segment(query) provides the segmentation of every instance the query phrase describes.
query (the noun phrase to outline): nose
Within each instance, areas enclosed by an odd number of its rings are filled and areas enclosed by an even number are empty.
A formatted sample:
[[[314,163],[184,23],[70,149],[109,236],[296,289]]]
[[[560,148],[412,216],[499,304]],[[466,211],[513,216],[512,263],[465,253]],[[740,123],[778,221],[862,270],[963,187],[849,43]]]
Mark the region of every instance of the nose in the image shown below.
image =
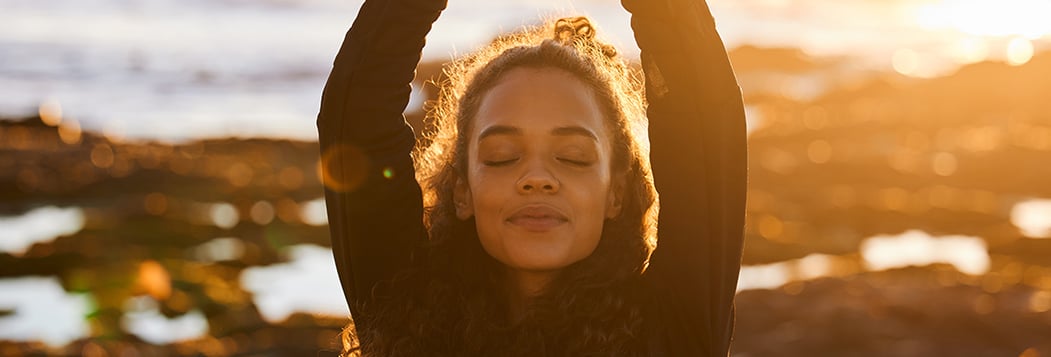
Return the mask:
[[[541,164],[535,164],[530,167],[528,171],[524,173],[517,183],[518,192],[523,194],[536,193],[548,193],[550,194],[557,193],[561,185],[551,172]]]

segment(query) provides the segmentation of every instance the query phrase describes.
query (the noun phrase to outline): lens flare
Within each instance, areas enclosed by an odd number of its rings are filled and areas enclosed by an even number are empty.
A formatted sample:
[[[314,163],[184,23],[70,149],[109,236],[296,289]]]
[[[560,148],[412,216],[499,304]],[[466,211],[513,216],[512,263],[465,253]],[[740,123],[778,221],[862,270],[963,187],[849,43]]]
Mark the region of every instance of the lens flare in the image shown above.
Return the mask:
[[[360,149],[350,145],[335,145],[326,149],[322,156],[321,163],[320,172],[323,184],[328,188],[334,191],[341,192],[351,192],[355,190],[363,184],[366,178],[370,166],[368,159]]]

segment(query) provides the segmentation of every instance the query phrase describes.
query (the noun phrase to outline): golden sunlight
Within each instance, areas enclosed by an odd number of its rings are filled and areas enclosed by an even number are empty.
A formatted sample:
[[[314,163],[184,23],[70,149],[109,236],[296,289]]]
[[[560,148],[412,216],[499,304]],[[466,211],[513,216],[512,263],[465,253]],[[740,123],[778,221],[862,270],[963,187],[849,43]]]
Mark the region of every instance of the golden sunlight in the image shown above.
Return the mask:
[[[966,37],[957,42],[953,50],[952,56],[959,64],[968,64],[980,62],[986,60],[990,54],[990,50],[988,42],[982,39],[973,37]]]
[[[1035,39],[1051,34],[1051,21],[1047,21],[1047,14],[1051,14],[1051,2],[1044,0],[1006,0],[994,1],[972,0],[937,0],[920,6],[916,12],[916,20],[919,25],[933,29],[942,29],[953,30],[972,35],[1002,37],[1020,36],[1030,39]]]
[[[1034,46],[1029,40],[1022,38],[1014,38],[1009,44],[1007,50],[1007,63],[1014,66],[1022,65],[1029,62],[1032,58],[1034,54]]]

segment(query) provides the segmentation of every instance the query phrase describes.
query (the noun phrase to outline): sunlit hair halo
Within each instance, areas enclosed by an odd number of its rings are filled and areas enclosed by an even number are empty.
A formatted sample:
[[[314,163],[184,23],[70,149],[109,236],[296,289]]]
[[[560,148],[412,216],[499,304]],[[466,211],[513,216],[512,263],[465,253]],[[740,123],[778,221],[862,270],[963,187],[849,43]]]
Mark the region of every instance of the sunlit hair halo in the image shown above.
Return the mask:
[[[640,76],[628,67],[613,47],[596,39],[594,27],[586,17],[556,19],[549,25],[499,37],[484,48],[450,63],[445,70],[445,79],[438,83],[439,99],[430,105],[423,143],[414,154],[418,178],[424,193],[425,219],[431,242],[417,253],[413,268],[375,290],[372,306],[360,306],[361,315],[343,333],[344,354],[369,356],[462,355],[629,355],[642,353],[640,303],[633,296],[655,237],[655,195],[644,148],[637,139],[644,138],[644,107]],[[472,220],[458,220],[452,194],[457,180],[465,175],[468,140],[462,133],[469,133],[484,94],[500,82],[504,74],[516,68],[545,68],[565,71],[592,89],[604,115],[613,142],[613,172],[624,173],[616,190],[622,204],[619,216],[605,221],[599,245],[590,256],[566,268],[539,298],[533,301],[522,321],[511,325],[506,318],[499,263],[483,251]]]

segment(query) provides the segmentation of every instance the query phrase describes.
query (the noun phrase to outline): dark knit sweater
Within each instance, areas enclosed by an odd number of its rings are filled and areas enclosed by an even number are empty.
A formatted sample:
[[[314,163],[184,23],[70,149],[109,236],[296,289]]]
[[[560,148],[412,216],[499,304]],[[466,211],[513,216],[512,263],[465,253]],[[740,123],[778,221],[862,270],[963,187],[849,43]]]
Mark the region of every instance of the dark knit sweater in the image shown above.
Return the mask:
[[[740,91],[707,4],[701,0],[623,0],[624,7],[632,13],[632,25],[645,69],[652,170],[660,201],[658,245],[642,278],[647,300],[643,312],[652,354],[673,356],[726,356],[733,331],[733,304],[741,257],[746,187],[746,137],[743,105]],[[410,157],[416,138],[402,116],[427,32],[445,6],[445,0],[367,0],[362,7],[337,56],[324,92],[317,122],[327,183],[326,193],[333,251],[345,295],[351,307],[367,298],[374,285],[408,268],[412,251],[426,241],[421,193]]]

